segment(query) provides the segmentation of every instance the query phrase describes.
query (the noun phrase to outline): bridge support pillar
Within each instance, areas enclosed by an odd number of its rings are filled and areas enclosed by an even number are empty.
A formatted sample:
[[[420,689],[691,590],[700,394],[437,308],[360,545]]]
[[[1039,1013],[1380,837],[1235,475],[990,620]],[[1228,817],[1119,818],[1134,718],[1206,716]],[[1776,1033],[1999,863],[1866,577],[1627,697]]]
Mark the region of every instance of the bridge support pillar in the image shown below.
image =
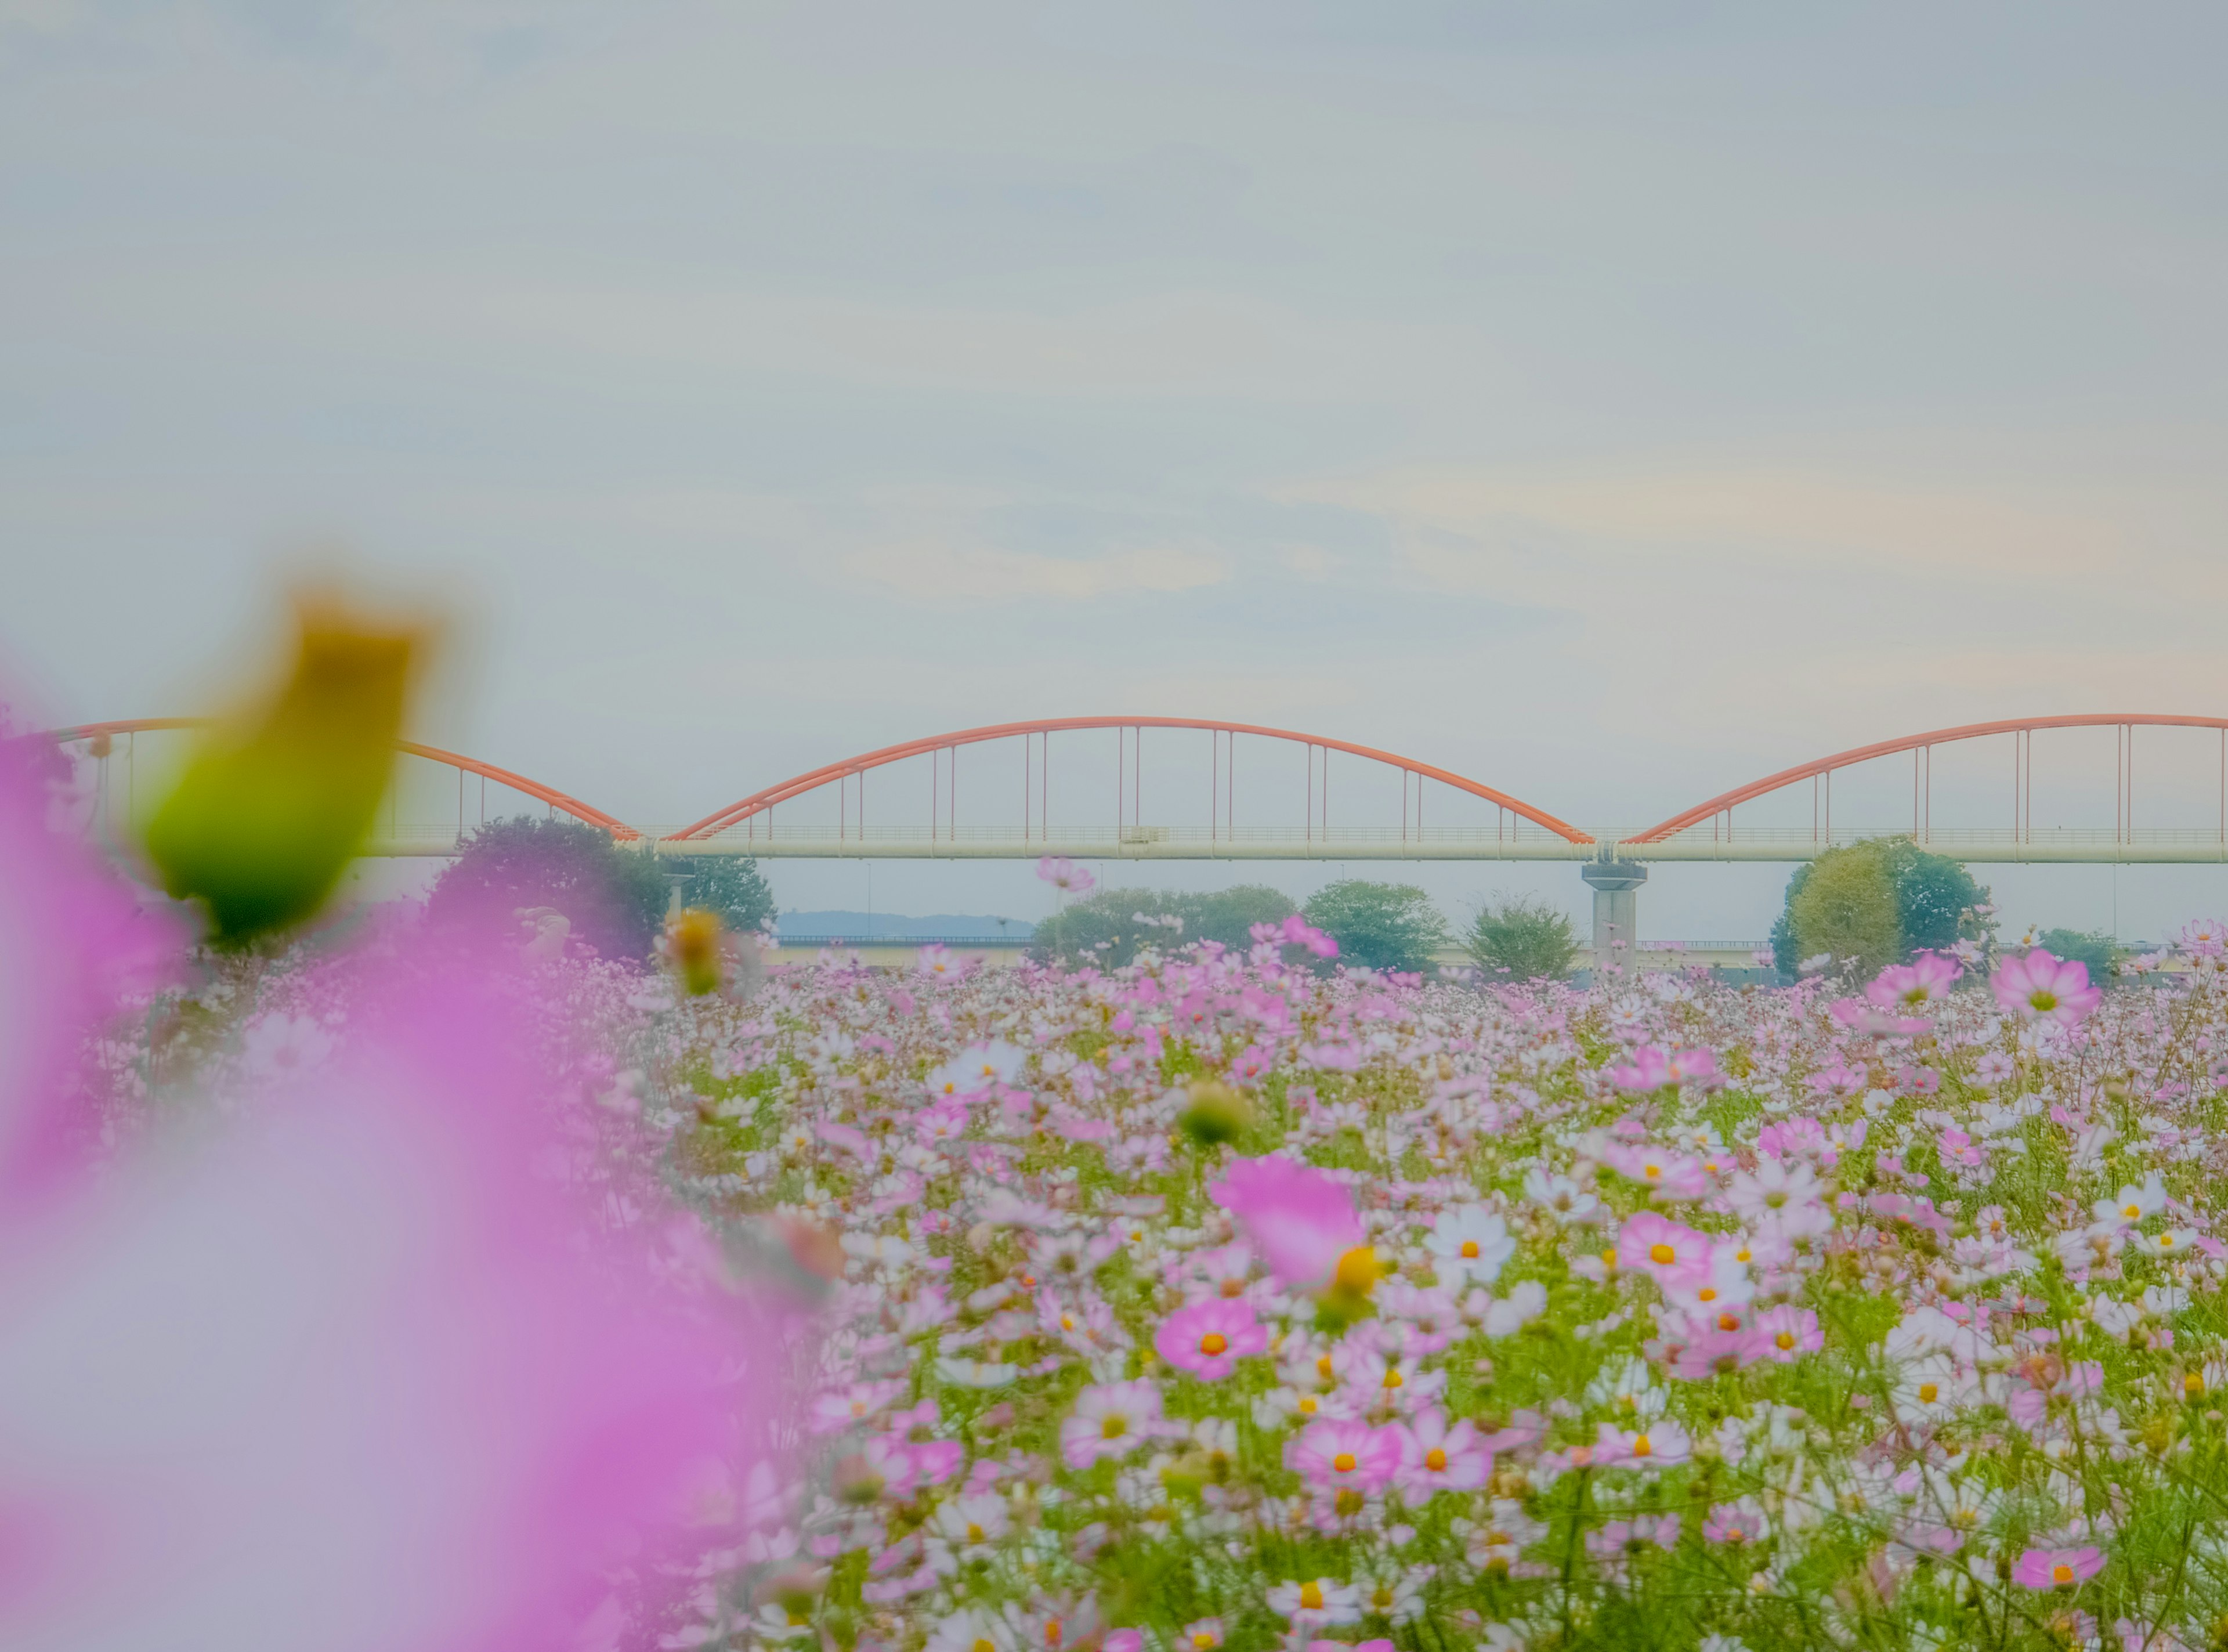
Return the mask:
[[[1628,963],[1637,944],[1636,893],[1648,877],[1648,868],[1641,862],[1604,858],[1582,865],[1581,878],[1593,890],[1592,964],[1597,983],[1602,972],[1617,962],[1614,946],[1622,944]]]

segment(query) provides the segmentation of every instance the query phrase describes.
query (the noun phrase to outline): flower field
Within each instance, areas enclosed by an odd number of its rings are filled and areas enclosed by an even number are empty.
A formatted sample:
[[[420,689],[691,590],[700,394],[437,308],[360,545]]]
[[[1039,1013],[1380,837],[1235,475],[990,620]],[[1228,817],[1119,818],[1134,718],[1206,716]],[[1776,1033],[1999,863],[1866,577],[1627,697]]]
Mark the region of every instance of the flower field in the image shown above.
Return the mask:
[[[2218,1146],[2228,1015],[2217,930],[2195,926],[2177,968],[2107,996],[2043,953],[1971,971],[1932,956],[1871,981],[1738,990],[1666,975],[1499,992],[1309,968],[1328,946],[1295,922],[1241,957],[1177,947],[1112,973],[963,972],[932,951],[903,979],[828,960],[777,976],[746,1005],[698,997],[643,1011],[625,1040],[631,1091],[684,1194],[707,1210],[768,1212],[840,1238],[794,1491],[758,1509],[756,1578],[707,1579],[665,1644],[825,1643],[974,1652],[1144,1644],[1162,1652],[1354,1641],[1404,1647],[2204,1646],[2228,1604]]]
[[[2228,1370],[2219,1187],[2228,1018],[2221,931],[2201,924],[2109,993],[2047,954],[1919,957],[1866,981],[1825,972],[1780,990],[1615,971],[1591,989],[1382,977],[1337,967],[1335,944],[1292,919],[1239,956],[1174,937],[1119,970],[969,969],[932,946],[900,975],[837,955],[749,980],[683,923],[663,975],[504,937],[466,970],[406,919],[230,958],[153,946],[93,874],[56,875],[3,938],[83,967],[13,977],[19,1005],[123,1004],[93,1043],[99,1161],[127,1167],[178,1131],[246,1141],[141,1247],[161,1265],[185,1233],[249,1235],[198,1310],[220,1328],[309,1324],[351,1354],[293,1433],[161,1415],[209,1453],[220,1519],[272,1533],[272,1505],[233,1490],[244,1440],[294,1510],[328,1499],[355,1556],[400,1553],[455,1597],[454,1623],[587,1626],[585,1646],[954,1652],[1247,1652],[1255,1648],[2207,1648],[2228,1633]],[[355,1438],[407,1373],[412,1444],[336,1486],[297,1460]],[[320,1246],[361,1272],[345,1239],[380,1260],[357,1297],[286,1275],[273,1322],[263,1254]],[[488,1475],[567,1489],[549,1508],[484,1507],[462,1490]],[[43,1334],[0,1271],[0,1341]],[[34,1418],[43,1393],[0,1360],[0,1398]],[[65,1300],[100,1300],[106,1274],[63,1270]],[[175,1353],[132,1366],[167,1394]],[[445,1630],[387,1645],[494,1644]],[[118,1552],[93,1544],[87,1577],[110,1578]],[[352,1120],[332,1153],[305,1129]]]

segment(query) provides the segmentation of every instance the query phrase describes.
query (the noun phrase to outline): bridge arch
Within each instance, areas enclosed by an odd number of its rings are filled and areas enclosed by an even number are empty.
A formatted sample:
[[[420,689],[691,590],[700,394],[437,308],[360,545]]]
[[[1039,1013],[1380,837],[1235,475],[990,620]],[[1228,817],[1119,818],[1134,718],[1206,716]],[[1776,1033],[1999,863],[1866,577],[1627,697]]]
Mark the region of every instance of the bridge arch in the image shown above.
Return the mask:
[[[1996,720],[1958,726],[1889,740],[1848,750],[1773,773],[1705,801],[1623,841],[1636,845],[1662,842],[1683,831],[1730,812],[1732,808],[1807,779],[1828,778],[1837,770],[1900,752],[1925,752],[1933,746],[2008,733],[2019,738],[2020,773],[2031,777],[2031,760],[2025,744],[2035,731],[2063,728],[2161,727],[2218,730],[2223,733],[2224,831],[2228,831],[2228,719],[2150,713],[2097,713]],[[2124,755],[2117,784],[2130,786],[2125,766],[2131,760]]]
[[[412,741],[399,740],[394,744],[400,752],[496,782],[585,823],[604,829],[618,841],[638,841],[642,834],[620,820],[555,789],[479,759]],[[61,746],[149,732],[188,730],[208,727],[214,720],[203,717],[174,717],[106,721],[49,730],[43,736]]]
[[[1216,720],[1132,716],[1055,719],[986,726],[903,742],[808,771],[739,800],[671,835],[682,841],[707,838],[816,788],[911,758],[993,740],[1086,730],[1181,729],[1258,737],[1350,754],[1431,779],[1506,810],[1577,845],[1594,842],[1590,836],[1527,802],[1444,769],[1375,748],[1294,731]]]

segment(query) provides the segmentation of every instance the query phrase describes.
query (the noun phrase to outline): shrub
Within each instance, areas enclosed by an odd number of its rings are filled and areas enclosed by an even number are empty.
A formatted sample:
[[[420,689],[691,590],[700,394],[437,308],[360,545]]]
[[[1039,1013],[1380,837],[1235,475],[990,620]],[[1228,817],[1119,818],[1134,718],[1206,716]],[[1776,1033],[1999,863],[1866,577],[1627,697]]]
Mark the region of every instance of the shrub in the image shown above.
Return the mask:
[[[1074,961],[1087,957],[1106,968],[1130,963],[1142,948],[1167,951],[1190,941],[1213,941],[1241,954],[1252,945],[1249,929],[1256,923],[1279,923],[1296,909],[1281,892],[1266,887],[1248,885],[1208,893],[1104,888],[1036,925],[1030,951],[1040,959]],[[1140,912],[1151,919],[1179,919],[1181,927],[1137,923]]]
[[[2110,936],[2099,931],[2078,932],[2064,928],[2053,928],[2040,932],[2035,944],[2063,959],[2081,962],[2087,967],[2092,982],[2103,983],[2116,973],[2122,951]]]
[[[519,816],[489,823],[470,836],[459,855],[437,879],[428,900],[427,919],[436,924],[486,912],[545,906],[561,912],[571,923],[571,934],[607,958],[637,960],[646,955],[660,929],[671,897],[668,879],[652,856],[618,846],[605,830],[583,822]]]
[[[1481,970],[1492,976],[1520,981],[1562,978],[1571,971],[1580,942],[1570,915],[1543,898],[1527,897],[1502,900],[1494,906],[1481,907],[1461,943]]]
[[[1448,940],[1445,922],[1419,887],[1343,879],[1320,888],[1303,909],[1308,923],[1336,938],[1341,951],[1335,964],[1416,973],[1431,968],[1434,952]]]

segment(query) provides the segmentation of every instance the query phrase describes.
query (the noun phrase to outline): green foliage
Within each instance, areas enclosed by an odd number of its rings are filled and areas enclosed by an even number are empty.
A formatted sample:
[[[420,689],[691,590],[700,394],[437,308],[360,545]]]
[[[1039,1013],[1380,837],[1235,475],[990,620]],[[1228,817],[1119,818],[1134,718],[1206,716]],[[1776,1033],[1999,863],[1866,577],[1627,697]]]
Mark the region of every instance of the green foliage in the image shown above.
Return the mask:
[[[715,912],[729,931],[754,932],[776,915],[776,898],[753,859],[733,856],[662,859],[658,865],[666,875],[685,878],[681,897],[684,906]]]
[[[1280,923],[1296,910],[1290,900],[1271,887],[1247,885],[1207,893],[1106,888],[1037,925],[1030,951],[1040,959],[1073,962],[1087,957],[1106,968],[1130,963],[1142,948],[1167,951],[1193,941],[1213,941],[1241,954],[1252,946],[1251,925],[1260,923]],[[1181,928],[1138,923],[1139,912],[1151,919],[1180,919]]]
[[[1571,917],[1551,902],[1538,897],[1506,899],[1479,910],[1460,942],[1481,970],[1492,976],[1519,981],[1562,978],[1569,973],[1578,949],[1578,938]]]
[[[1919,950],[1946,951],[1975,928],[1967,913],[1990,898],[1960,861],[1922,849],[1905,838],[1873,839],[1828,850],[1815,861],[1799,866],[1789,880],[1784,905],[1770,934],[1776,965],[1783,975],[1792,976],[1802,959],[1825,951],[1839,959],[1860,958],[1868,970],[1905,960]],[[1805,896],[1815,877],[1828,879],[1818,893]],[[1802,912],[1807,911],[1815,932],[1805,933]],[[1885,932],[1890,918],[1895,932],[1891,941]]]
[[[1303,909],[1308,923],[1339,941],[1337,964],[1415,973],[1431,969],[1434,952],[1448,940],[1444,920],[1419,887],[1343,879],[1320,888]]]
[[[2118,961],[2124,954],[2110,935],[2099,931],[2078,932],[2064,928],[2052,928],[2039,932],[2035,944],[2063,959],[2079,961],[2087,966],[2092,982],[2108,982],[2117,969]]]
[[[1874,842],[1830,849],[1803,868],[1809,875],[1792,881],[1785,912],[1798,959],[1825,952],[1841,962],[1856,961],[1867,974],[1902,959],[1905,951],[1895,887],[1885,856]]]
[[[583,822],[519,816],[490,823],[471,835],[457,859],[439,876],[428,900],[428,919],[436,923],[506,919],[522,909],[549,906],[571,920],[571,935],[609,958],[640,959],[661,929],[671,893],[666,877],[652,856],[618,846],[606,832]]]

